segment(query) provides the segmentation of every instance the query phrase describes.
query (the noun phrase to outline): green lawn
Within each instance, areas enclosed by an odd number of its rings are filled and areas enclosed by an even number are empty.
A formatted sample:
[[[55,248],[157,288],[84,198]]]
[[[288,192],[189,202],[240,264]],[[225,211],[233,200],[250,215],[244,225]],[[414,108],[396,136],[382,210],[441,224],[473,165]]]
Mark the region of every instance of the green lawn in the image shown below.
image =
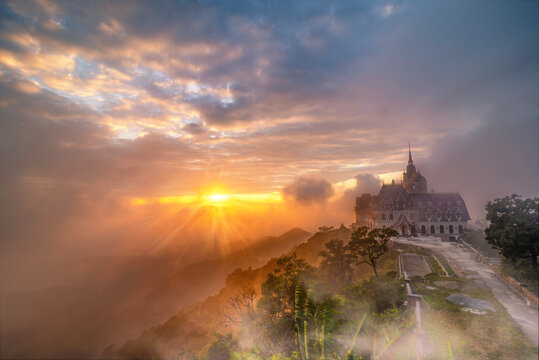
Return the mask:
[[[436,274],[440,276],[444,276],[445,274],[445,273],[438,262],[436,260],[433,256],[428,256],[427,258],[435,274]]]
[[[438,259],[447,272],[450,276],[454,276],[455,274],[455,273],[447,261],[443,256],[437,256]]]
[[[422,308],[423,326],[426,332],[425,345],[426,352],[430,353],[429,358],[448,359],[452,356],[457,359],[537,359],[537,348],[532,345],[504,308],[494,297],[490,291],[479,288],[472,281],[465,279],[458,279],[430,274],[424,280],[416,278],[412,281],[417,293],[422,294],[429,307],[428,309]],[[461,306],[447,301],[446,297],[455,293],[462,293],[472,297],[490,301],[497,311],[481,315],[472,314],[461,310]],[[459,285],[460,289],[452,289],[435,284],[434,281],[452,281]]]

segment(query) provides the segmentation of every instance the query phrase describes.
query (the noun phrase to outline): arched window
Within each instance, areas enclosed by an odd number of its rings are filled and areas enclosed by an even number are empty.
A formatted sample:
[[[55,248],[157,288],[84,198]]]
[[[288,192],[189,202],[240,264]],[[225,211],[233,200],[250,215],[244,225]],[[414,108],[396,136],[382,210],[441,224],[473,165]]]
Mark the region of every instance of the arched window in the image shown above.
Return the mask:
[[[462,225],[458,225],[458,232],[461,233],[463,232],[463,228]]]
[[[431,234],[435,234],[435,227],[436,226],[432,225],[430,227],[430,232]]]
[[[426,234],[426,229],[425,225],[422,225],[421,228],[421,234],[424,235]]]
[[[449,225],[449,233],[452,234],[454,233],[454,229],[453,225]]]
[[[440,234],[443,234],[444,232],[444,225],[441,225],[439,226]]]

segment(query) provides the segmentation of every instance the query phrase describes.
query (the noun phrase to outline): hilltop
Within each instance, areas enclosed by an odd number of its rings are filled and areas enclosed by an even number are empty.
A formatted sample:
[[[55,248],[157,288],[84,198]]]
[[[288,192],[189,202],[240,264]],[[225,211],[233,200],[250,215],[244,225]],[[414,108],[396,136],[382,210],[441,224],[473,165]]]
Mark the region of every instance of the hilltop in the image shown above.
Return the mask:
[[[86,358],[98,356],[105,345],[116,342],[120,343],[139,334],[153,324],[164,321],[181,309],[216,293],[226,285],[226,276],[238,267],[259,267],[270,259],[287,251],[306,240],[311,234],[299,228],[295,228],[278,236],[267,236],[253,242],[249,246],[223,257],[205,260],[185,266],[174,256],[129,256],[115,257],[111,256],[86,259],[75,267],[79,271],[72,284],[29,291],[7,292],[2,294],[3,324],[2,343],[9,343],[9,348],[5,347],[2,356],[10,357],[69,358]],[[49,324],[54,331],[42,332],[43,323]]]
[[[149,359],[172,358],[181,353],[200,353],[206,345],[213,341],[215,333],[223,333],[231,330],[235,327],[228,323],[225,315],[230,299],[243,292],[253,290],[259,295],[262,284],[275,267],[277,259],[273,258],[261,267],[244,269],[238,268],[228,275],[224,287],[216,294],[197,304],[183,309],[166,321],[144,331],[141,335],[119,347],[111,346],[104,353],[105,357],[117,357],[127,359],[142,358]],[[317,232],[304,243],[297,245],[285,254],[294,253],[312,265],[317,266],[321,260],[318,253],[324,249],[324,244],[330,240],[338,239],[346,243],[350,240],[351,230],[342,225],[339,229],[323,232]],[[358,282],[372,275],[372,271],[367,265],[360,265],[356,270],[354,278]],[[382,267],[387,270],[393,270],[395,265],[390,255],[383,258]]]

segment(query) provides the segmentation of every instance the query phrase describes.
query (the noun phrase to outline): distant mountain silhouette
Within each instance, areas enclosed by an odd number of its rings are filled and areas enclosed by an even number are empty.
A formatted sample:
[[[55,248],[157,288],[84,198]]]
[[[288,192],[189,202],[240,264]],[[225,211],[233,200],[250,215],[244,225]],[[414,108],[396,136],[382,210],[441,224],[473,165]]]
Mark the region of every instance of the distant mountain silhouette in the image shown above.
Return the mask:
[[[164,321],[181,309],[218,292],[225,284],[226,275],[239,268],[258,267],[275,257],[306,241],[310,234],[302,229],[293,229],[279,236],[264,237],[244,248],[221,258],[209,259],[185,266],[173,256],[136,256],[116,257],[112,256],[93,258],[71,270],[79,272],[78,279],[73,285],[22,292],[11,292],[2,294],[2,344],[10,344],[3,347],[2,357],[10,358],[84,358],[97,357],[105,345],[112,343],[121,343],[136,336],[151,325]]]

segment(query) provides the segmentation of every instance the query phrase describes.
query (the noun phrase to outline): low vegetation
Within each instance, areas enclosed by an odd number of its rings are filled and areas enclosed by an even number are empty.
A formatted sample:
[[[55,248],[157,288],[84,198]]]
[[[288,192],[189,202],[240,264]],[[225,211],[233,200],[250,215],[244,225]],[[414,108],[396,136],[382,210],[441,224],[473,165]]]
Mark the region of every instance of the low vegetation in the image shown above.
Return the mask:
[[[472,280],[450,277],[445,277],[432,274],[423,279],[419,278],[413,278],[413,286],[419,294],[423,296],[428,307],[423,311],[423,323],[426,334],[426,344],[433,353],[433,358],[444,359],[449,359],[449,348],[454,359],[537,359],[537,348],[532,346],[528,340],[512,319],[505,309],[494,297],[490,291],[477,287]],[[447,297],[455,293],[467,295],[471,297],[488,301],[494,305],[495,312],[487,311],[485,315],[475,314],[462,310],[462,306],[448,301]]]
[[[427,258],[429,263],[435,274],[442,276],[446,274],[445,273],[440,265],[436,259],[432,256],[428,256]]]
[[[454,276],[455,274],[455,273],[451,267],[448,262],[443,256],[438,256],[440,257],[437,257],[440,262],[445,270],[446,270],[449,276]]]
[[[386,246],[390,233],[369,232],[362,228],[354,232],[342,227],[336,230],[328,228],[312,236],[307,243],[257,269],[237,270],[228,277],[225,288],[218,294],[147,331],[141,336],[118,349],[110,348],[102,356],[107,358],[130,359],[220,360],[294,360],[323,359],[334,360],[367,359],[416,359],[416,335],[413,317],[403,304],[406,299],[404,285],[395,272],[397,252]],[[443,257],[439,257],[442,267],[434,257],[428,256],[434,273],[412,279],[412,288],[424,297],[425,354],[437,359],[470,358],[531,359],[535,351],[504,309],[489,292],[475,286],[472,281],[445,275],[443,268],[454,273]],[[462,293],[492,302],[497,311],[486,315],[477,315],[462,311],[461,306],[447,301],[446,297],[454,293]],[[491,337],[497,337],[497,343],[492,345]],[[377,249],[367,249],[369,243]]]
[[[539,198],[522,199],[519,195],[514,194],[488,202],[485,208],[487,212],[486,218],[489,222],[489,226],[485,230],[487,242],[500,251],[506,260],[505,265],[506,271],[510,272],[519,280],[528,284],[531,289],[536,292],[539,279],[538,261],[539,257]]]

